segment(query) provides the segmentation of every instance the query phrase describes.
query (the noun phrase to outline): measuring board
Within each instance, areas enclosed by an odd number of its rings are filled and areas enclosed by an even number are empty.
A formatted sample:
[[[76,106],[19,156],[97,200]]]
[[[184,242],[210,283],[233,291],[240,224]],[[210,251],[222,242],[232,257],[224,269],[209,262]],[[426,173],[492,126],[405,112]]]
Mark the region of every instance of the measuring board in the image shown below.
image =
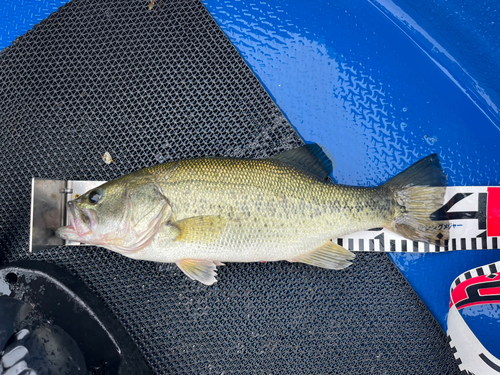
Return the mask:
[[[415,252],[423,253],[456,250],[499,249],[500,243],[500,187],[447,187],[442,207],[431,215],[436,221],[436,229],[443,229],[443,232],[449,231],[449,239],[437,241],[433,244],[408,240],[386,229],[379,228],[358,232],[332,240],[350,251]],[[104,181],[69,181],[33,179],[32,184],[31,228],[30,233],[30,251],[38,251],[51,246],[70,245],[80,245],[79,243],[66,241],[55,237],[55,230],[69,222],[66,207],[67,202],[106,182]]]
[[[500,245],[500,187],[447,187],[444,199],[443,206],[432,215],[436,222],[436,229],[449,230],[449,239],[437,241],[433,244],[406,239],[386,229],[378,228],[355,233],[332,240],[336,243],[351,251],[412,252],[424,253],[429,252],[439,252],[457,250],[498,249]],[[443,224],[443,220],[447,219],[448,223]]]

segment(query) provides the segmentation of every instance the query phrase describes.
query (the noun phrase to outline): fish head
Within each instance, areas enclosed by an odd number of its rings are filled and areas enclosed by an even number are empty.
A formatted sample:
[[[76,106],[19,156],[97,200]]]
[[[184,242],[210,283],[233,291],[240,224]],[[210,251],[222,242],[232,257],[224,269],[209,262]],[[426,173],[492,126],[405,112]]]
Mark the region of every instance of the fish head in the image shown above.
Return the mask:
[[[55,233],[61,238],[72,241],[105,247],[124,254],[138,252],[148,245],[171,216],[171,208],[162,190],[152,179],[134,177],[129,175],[104,184],[87,192],[78,198],[67,203],[67,209],[70,225],[59,228]]]

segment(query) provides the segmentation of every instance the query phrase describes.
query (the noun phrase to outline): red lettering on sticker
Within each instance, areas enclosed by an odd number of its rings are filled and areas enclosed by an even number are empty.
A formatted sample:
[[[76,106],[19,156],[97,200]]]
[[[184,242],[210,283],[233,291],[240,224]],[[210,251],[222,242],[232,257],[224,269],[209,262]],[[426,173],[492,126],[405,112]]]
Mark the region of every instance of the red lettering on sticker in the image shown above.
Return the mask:
[[[459,310],[469,306],[485,304],[500,304],[500,289],[499,285],[500,281],[500,274],[495,273],[490,275],[484,275],[471,278],[462,282],[452,290],[451,297],[450,306],[455,305]]]
[[[493,237],[500,236],[500,187],[488,187],[487,215],[487,237]]]
[[[491,288],[480,290],[478,291],[480,296],[487,296],[496,295],[500,296],[500,287],[492,288]]]

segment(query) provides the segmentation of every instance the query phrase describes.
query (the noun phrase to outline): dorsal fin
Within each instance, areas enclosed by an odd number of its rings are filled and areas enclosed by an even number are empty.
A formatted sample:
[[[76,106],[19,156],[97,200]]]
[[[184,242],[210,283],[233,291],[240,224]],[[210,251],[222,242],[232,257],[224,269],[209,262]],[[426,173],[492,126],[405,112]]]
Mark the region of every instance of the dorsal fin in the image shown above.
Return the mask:
[[[281,153],[272,157],[271,159],[277,160],[303,170],[312,174],[323,180],[327,178],[333,171],[334,166],[334,162],[330,155],[327,155],[327,151],[321,146],[315,143],[309,144]]]

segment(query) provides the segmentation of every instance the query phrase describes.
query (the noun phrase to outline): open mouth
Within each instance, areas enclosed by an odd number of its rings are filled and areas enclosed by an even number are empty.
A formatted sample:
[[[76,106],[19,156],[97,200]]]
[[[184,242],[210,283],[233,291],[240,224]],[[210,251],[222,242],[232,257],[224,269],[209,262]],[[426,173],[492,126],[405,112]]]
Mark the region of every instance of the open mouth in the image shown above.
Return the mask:
[[[86,209],[79,209],[76,205],[74,201],[67,202],[69,225],[57,229],[56,235],[67,240],[78,241],[82,241],[91,233],[97,222],[94,212]]]

